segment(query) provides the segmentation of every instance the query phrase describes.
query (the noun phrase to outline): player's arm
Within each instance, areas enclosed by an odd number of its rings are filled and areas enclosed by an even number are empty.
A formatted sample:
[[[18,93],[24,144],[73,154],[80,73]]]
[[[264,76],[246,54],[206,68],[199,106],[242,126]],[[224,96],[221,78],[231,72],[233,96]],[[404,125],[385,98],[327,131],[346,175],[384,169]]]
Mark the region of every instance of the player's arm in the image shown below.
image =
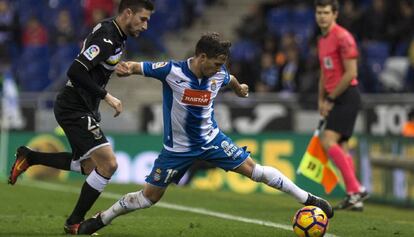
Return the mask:
[[[249,93],[249,89],[248,85],[244,84],[240,84],[236,77],[232,75],[230,75],[230,81],[228,85],[234,92],[237,96],[242,97],[248,97]]]
[[[322,67],[321,70],[319,82],[318,99],[318,106],[319,112],[322,117],[326,117],[329,113],[333,106],[333,103],[327,100],[326,97],[326,92],[324,87],[325,81],[325,76],[324,78]]]
[[[356,78],[357,76],[357,59],[344,59],[343,61],[344,69],[344,73],[341,80],[334,90],[328,95],[328,97],[334,100],[339,96],[350,86],[352,79]]]
[[[327,96],[332,102],[339,96],[350,86],[352,79],[357,77],[357,62],[358,52],[356,43],[354,39],[351,34],[344,34],[338,40],[339,44],[339,48],[341,59],[344,69],[344,73],[342,76],[341,80],[334,90]]]
[[[319,106],[323,103],[326,96],[326,92],[324,88],[324,83],[325,79],[323,73],[321,68],[321,70],[319,80],[318,89],[319,87],[318,92],[318,100]]]
[[[132,75],[142,75],[146,77],[150,77],[155,78],[161,81],[165,81],[166,76],[168,75],[171,69],[172,63],[170,62],[120,62],[115,69],[117,75],[121,77],[124,77]]]
[[[67,74],[74,86],[82,88],[98,98],[103,99],[116,111],[114,117],[118,116],[123,110],[121,101],[107,92],[104,88],[100,87],[92,78],[89,72],[91,70],[99,64],[104,61],[114,53],[115,49],[112,42],[107,39],[107,32],[103,29],[101,24],[98,24],[94,29],[92,33],[84,42],[82,50],[69,69]]]
[[[96,84],[92,79],[87,68],[79,61],[75,60],[70,67],[66,75],[70,78],[70,80],[76,87],[80,87],[84,89],[93,95],[97,97],[105,100],[110,106],[114,108],[116,112],[114,117],[117,117],[122,111],[122,104],[120,100],[110,94],[103,88]]]
[[[76,87],[80,87],[84,89],[93,95],[99,98],[104,99],[107,94],[107,91],[103,88],[102,88],[92,80],[87,67],[82,64],[79,60],[75,60],[70,67],[67,73],[67,75],[70,79],[70,80]]]
[[[116,74],[120,77],[126,77],[132,75],[143,75],[142,68],[142,64],[141,62],[137,62],[129,61],[127,62],[122,62],[118,63],[115,69]]]

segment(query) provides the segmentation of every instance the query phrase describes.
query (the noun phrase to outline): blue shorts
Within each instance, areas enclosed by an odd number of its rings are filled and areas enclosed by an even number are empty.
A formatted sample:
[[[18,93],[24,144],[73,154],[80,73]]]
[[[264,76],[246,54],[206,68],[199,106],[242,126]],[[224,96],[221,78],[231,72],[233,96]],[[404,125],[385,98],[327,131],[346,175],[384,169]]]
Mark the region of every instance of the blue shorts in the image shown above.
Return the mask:
[[[239,147],[227,136],[220,132],[211,142],[203,146],[203,151],[200,156],[189,156],[188,153],[181,153],[171,152],[164,149],[155,161],[151,173],[146,177],[146,182],[156,186],[163,187],[168,186],[171,182],[178,183],[188,169],[193,163],[197,159],[206,161],[214,165],[227,171],[236,169],[238,167],[249,157],[250,153],[246,151],[247,147]]]

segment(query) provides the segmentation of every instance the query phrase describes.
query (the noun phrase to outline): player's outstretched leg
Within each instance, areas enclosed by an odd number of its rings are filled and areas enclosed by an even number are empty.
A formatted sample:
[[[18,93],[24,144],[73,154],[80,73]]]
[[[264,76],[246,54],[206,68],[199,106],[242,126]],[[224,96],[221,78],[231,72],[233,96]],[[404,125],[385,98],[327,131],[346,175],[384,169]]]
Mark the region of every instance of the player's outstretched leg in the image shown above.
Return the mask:
[[[133,193],[129,193],[125,195],[108,209],[104,211],[99,213],[93,217],[81,222],[80,226],[79,226],[77,234],[92,234],[109,224],[112,220],[121,215],[126,214],[135,210],[148,208],[154,204],[148,198],[144,196],[143,190]],[[159,199],[162,195],[160,193]]]
[[[15,157],[15,161],[11,169],[9,178],[8,179],[8,183],[12,185],[16,183],[18,177],[26,171],[30,166],[28,155],[32,150],[29,148],[25,146],[20,146],[16,151]]]
[[[278,170],[272,167],[266,166],[262,166],[256,163],[249,157],[243,164],[236,169],[234,171],[244,175],[251,178],[253,181],[265,183],[269,186],[284,192],[293,196],[297,200],[301,203],[305,205],[312,205],[316,206],[320,208],[326,213],[328,218],[333,217],[333,209],[331,205],[325,200],[309,193],[299,187],[295,184],[288,178],[282,173]]]

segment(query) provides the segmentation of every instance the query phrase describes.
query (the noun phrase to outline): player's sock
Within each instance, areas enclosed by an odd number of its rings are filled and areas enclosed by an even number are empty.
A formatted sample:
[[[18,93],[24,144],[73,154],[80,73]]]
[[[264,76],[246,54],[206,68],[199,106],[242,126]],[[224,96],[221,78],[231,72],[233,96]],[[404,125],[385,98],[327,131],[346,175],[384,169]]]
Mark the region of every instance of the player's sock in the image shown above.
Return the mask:
[[[100,214],[102,221],[105,225],[107,225],[115,218],[120,215],[122,215],[138,209],[142,209],[147,208],[153,205],[153,203],[143,195],[143,191],[141,190],[133,193],[129,193],[123,196],[120,200],[115,203],[108,209],[104,211]]]
[[[87,178],[83,185],[79,198],[74,210],[70,216],[67,220],[67,224],[74,224],[79,223],[83,220],[86,213],[92,206],[97,199],[108,183],[110,179],[99,174],[95,168]]]
[[[256,164],[252,174],[252,180],[259,182],[262,182],[272,187],[284,192],[292,195],[301,203],[305,203],[308,197],[308,192],[307,192],[300,188],[278,170],[272,167],[267,166],[263,166]]]
[[[352,169],[354,173],[356,170],[355,171],[355,166],[354,161],[351,155],[348,153],[347,155],[346,153],[346,158],[348,159],[346,159],[349,164],[349,165]]]
[[[28,156],[30,165],[43,165],[63,170],[71,170],[72,153],[65,152],[53,153],[49,153],[33,151],[30,151],[27,156]]]
[[[345,153],[341,147],[337,144],[331,146],[328,151],[328,155],[332,158],[334,162],[341,172],[342,175],[345,183],[347,193],[351,193],[350,194],[359,192],[360,185],[355,175],[355,173],[351,166]]]

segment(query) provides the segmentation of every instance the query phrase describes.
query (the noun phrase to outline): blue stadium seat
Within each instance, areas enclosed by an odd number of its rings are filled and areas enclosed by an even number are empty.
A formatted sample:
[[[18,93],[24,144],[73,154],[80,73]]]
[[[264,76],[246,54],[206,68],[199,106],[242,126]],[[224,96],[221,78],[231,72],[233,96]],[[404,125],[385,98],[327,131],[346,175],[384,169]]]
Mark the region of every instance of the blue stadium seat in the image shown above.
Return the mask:
[[[309,8],[297,8],[292,11],[291,16],[291,21],[290,23],[292,31],[295,36],[301,50],[303,51],[307,51],[309,39],[313,36],[314,32],[315,27],[316,29],[316,23],[313,10]]]
[[[44,11],[43,17],[47,19],[49,19],[45,22],[50,26],[56,22],[59,12],[63,10],[68,10],[71,16],[74,27],[77,28],[81,27],[83,24],[83,11],[81,3],[81,1],[77,0],[50,0],[48,5],[44,7],[43,11]]]
[[[267,23],[270,33],[274,34],[279,36],[289,32],[291,30],[290,27],[291,12],[289,8],[288,8],[282,7],[284,8],[275,8],[270,10],[267,16]]]
[[[21,88],[25,91],[40,91],[46,88],[50,83],[48,75],[49,69],[49,52],[48,47],[28,47],[24,48],[18,64],[16,67],[17,71],[18,80]]]
[[[13,2],[16,8],[19,15],[20,22],[23,26],[24,25],[30,17],[34,16],[41,20],[43,22],[47,21],[44,16],[46,13],[44,10],[47,5],[48,0],[15,0],[17,1]]]
[[[68,44],[57,48],[55,52],[51,57],[51,60],[49,74],[49,78],[53,81],[60,79],[61,77],[65,75],[69,67],[80,51],[80,50],[77,44]]]
[[[241,40],[237,42],[231,47],[231,59],[236,62],[252,62],[257,59],[259,54],[260,54],[260,47],[256,42],[248,40]]]
[[[390,47],[389,43],[385,42],[376,42],[369,42],[362,45],[361,52],[362,53],[361,58],[363,62],[363,65],[361,69],[361,75],[360,79],[365,91],[368,92],[377,92],[381,90],[379,80],[379,74],[384,70],[384,64],[386,60],[389,56]]]
[[[382,67],[384,63],[389,56],[390,45],[386,42],[382,42],[376,41],[378,42],[370,42],[363,45],[362,49],[363,57],[370,63],[376,63],[380,65]]]

